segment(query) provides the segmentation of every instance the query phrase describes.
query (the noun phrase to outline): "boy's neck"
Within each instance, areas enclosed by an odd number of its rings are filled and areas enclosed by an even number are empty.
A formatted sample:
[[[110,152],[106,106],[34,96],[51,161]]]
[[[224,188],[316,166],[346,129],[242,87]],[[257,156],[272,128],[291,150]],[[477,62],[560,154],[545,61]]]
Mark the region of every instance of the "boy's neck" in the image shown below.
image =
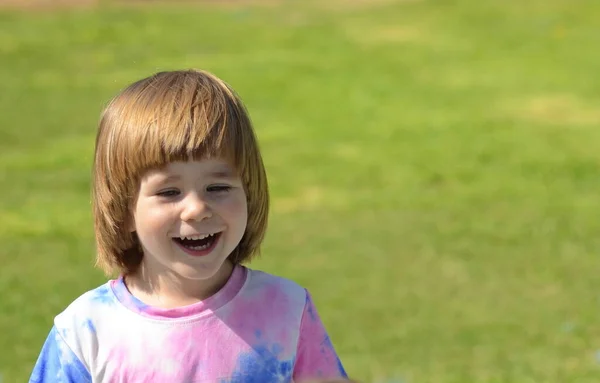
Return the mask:
[[[227,282],[233,271],[234,266],[230,261],[226,261],[214,276],[205,280],[183,279],[171,272],[155,273],[151,272],[143,262],[138,271],[124,277],[124,281],[130,293],[145,304],[155,307],[166,309],[181,307],[200,302],[210,297],[219,291]]]

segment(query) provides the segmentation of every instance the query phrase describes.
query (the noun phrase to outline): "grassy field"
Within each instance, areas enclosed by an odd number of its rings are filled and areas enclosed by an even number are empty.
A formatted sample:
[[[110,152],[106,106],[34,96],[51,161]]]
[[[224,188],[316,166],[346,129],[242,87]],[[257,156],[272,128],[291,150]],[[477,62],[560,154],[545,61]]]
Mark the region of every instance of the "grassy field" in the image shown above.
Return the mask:
[[[195,67],[211,70],[234,86],[245,100],[255,122],[269,173],[273,200],[270,229],[261,258],[251,266],[295,279],[310,289],[349,374],[365,382],[384,381],[448,383],[600,382],[600,85],[600,4],[597,0],[299,1],[228,2],[224,5],[132,6],[34,11],[0,10],[0,381],[7,383],[26,381],[53,319],[73,298],[103,282],[104,277],[94,269],[89,189],[90,169],[96,123],[103,104],[129,82],[159,70]]]

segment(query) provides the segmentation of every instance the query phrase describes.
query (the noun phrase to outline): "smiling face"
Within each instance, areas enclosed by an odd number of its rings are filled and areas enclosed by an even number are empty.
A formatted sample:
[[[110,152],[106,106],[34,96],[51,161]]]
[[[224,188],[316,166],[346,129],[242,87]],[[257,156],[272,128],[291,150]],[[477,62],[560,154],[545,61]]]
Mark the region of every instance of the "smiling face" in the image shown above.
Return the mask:
[[[93,167],[92,198],[97,254],[95,264],[110,276],[117,273],[130,276],[138,272],[143,259],[150,261],[159,240],[145,236],[146,226],[154,226],[154,215],[165,214],[167,209],[183,209],[183,203],[176,198],[168,203],[168,199],[151,199],[144,194],[136,204],[132,196],[138,196],[141,185],[145,194],[151,177],[178,170],[179,164],[211,158],[226,161],[241,179],[246,196],[247,226],[241,241],[228,258],[234,264],[245,262],[258,254],[267,228],[269,205],[269,194],[266,173],[252,123],[242,101],[232,88],[214,75],[204,71],[186,70],[160,72],[131,84],[112,99],[102,113],[97,133]],[[229,243],[232,235],[229,228],[227,237],[219,238],[214,249],[211,242],[179,242],[185,248],[175,247],[176,255],[181,250],[193,259],[172,258],[177,265],[204,264],[214,256],[214,251],[227,250],[220,247]],[[228,194],[213,189],[203,189],[200,201],[210,207],[216,204],[210,196]],[[207,234],[191,230],[174,234],[195,234],[194,240]],[[205,230],[204,223],[198,226],[181,223],[183,227]],[[135,214],[140,227],[132,227],[131,222]],[[147,169],[162,169],[148,174]],[[241,189],[232,189],[237,197]],[[203,251],[208,252],[207,257],[201,257]],[[145,184],[140,185],[141,176]]]
[[[143,250],[142,266],[145,271],[145,278],[153,278],[167,275],[183,280],[207,280],[215,276],[226,262],[228,257],[240,242],[245,232],[248,218],[246,196],[242,182],[239,176],[226,161],[214,159],[206,159],[201,161],[173,162],[163,168],[147,172],[142,178],[137,200],[133,208],[133,226]]]

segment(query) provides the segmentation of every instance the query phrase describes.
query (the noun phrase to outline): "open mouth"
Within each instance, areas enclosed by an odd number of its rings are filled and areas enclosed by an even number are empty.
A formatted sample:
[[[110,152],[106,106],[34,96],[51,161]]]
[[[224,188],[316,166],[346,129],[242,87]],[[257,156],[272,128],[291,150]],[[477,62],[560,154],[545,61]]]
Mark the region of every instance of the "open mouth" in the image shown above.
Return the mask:
[[[174,237],[173,240],[176,243],[187,253],[195,256],[207,254],[213,249],[219,238],[222,232],[208,234],[189,236],[191,237]]]

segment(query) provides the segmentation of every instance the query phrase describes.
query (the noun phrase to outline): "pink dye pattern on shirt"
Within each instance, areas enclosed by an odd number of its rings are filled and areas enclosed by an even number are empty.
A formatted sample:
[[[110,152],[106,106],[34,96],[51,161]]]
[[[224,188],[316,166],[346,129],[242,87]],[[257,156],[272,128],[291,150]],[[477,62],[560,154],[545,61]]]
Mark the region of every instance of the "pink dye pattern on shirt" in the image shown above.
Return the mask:
[[[229,281],[217,294],[202,302],[176,309],[163,309],[147,306],[131,295],[121,279],[113,280],[81,296],[56,318],[54,328],[45,345],[30,382],[50,382],[60,376],[63,382],[87,381],[100,382],[287,382],[319,377],[333,378],[347,376],[343,368],[308,292],[294,282],[237,265]],[[62,379],[70,374],[79,378]]]

